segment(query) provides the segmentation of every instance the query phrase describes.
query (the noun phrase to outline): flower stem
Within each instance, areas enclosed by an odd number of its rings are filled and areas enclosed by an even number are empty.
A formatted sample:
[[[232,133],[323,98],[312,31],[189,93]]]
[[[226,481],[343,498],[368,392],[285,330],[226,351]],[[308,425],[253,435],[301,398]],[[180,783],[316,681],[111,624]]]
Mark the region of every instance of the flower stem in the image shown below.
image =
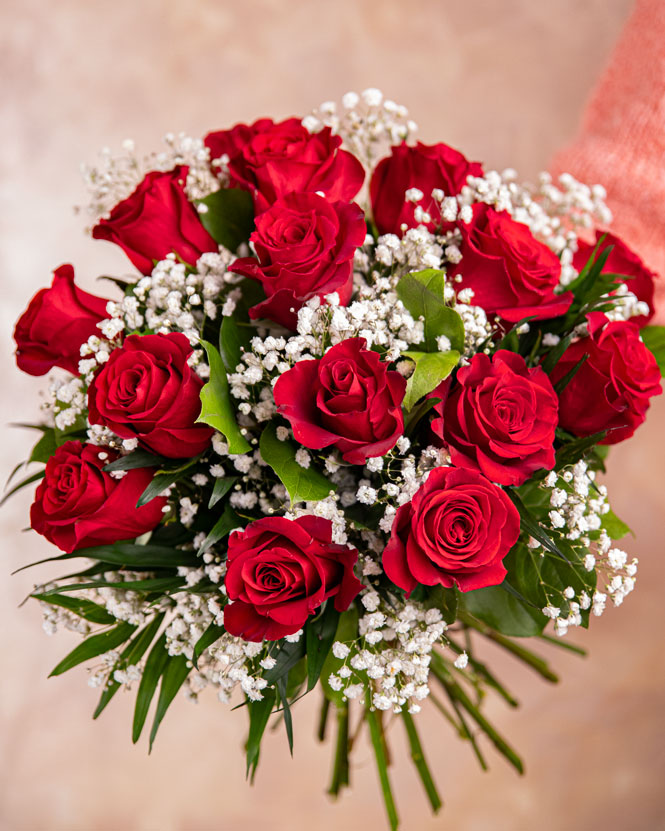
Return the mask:
[[[366,698],[366,716],[370,731],[370,735],[374,751],[384,802],[390,825],[391,831],[398,831],[399,821],[393,797],[387,769],[387,761],[382,736],[382,728],[376,711],[371,709],[371,691],[368,690]]]
[[[349,765],[348,750],[349,728],[349,708],[348,701],[337,705],[337,738],[331,783],[328,793],[336,797],[342,787],[349,784]]]
[[[424,755],[415,724],[412,716],[407,710],[403,710],[401,715],[405,726],[409,742],[412,760],[419,774],[428,797],[434,813],[438,813],[442,806],[442,802],[432,777]]]

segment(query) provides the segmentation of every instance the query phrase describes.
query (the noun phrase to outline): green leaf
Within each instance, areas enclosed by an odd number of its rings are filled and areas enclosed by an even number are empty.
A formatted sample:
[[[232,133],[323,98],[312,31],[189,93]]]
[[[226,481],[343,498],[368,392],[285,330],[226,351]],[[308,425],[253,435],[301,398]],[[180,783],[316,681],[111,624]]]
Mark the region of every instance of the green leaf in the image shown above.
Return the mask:
[[[403,356],[415,362],[415,370],[408,380],[403,405],[406,411],[410,411],[417,402],[435,389],[441,381],[448,377],[459,361],[460,353],[454,350],[447,352],[403,352]]]
[[[253,782],[259,760],[261,741],[275,702],[275,690],[267,687],[263,692],[263,699],[259,701],[253,701],[247,700],[247,705],[250,723],[248,736],[246,744],[247,776],[253,784]]]
[[[565,441],[556,453],[556,469],[559,470],[564,467],[574,464],[585,456],[598,442],[603,440],[607,434],[606,430],[589,436],[574,439],[571,441]]]
[[[425,592],[424,601],[426,608],[435,608],[442,612],[444,621],[448,624],[454,623],[456,619],[458,601],[457,598],[457,593],[454,588],[445,588],[438,584],[437,586],[425,587]]]
[[[464,325],[458,313],[444,303],[445,274],[442,270],[429,269],[408,274],[401,278],[396,289],[399,298],[415,320],[423,318],[425,330],[425,347],[427,352],[439,352],[436,337],[443,335],[449,339],[452,349],[462,352],[464,345]]]
[[[232,373],[236,372],[236,367],[240,364],[242,355],[249,347],[253,330],[248,326],[240,326],[235,317],[229,316],[223,317],[220,330],[219,347],[221,357],[227,372]]]
[[[331,674],[336,674],[346,661],[336,658],[330,650],[325,660],[320,673],[320,678],[324,696],[341,708],[345,703],[342,691],[333,690],[328,681]],[[358,636],[358,610],[353,604],[349,609],[341,614],[333,642],[338,641],[352,647]]]
[[[521,530],[527,533],[539,542],[546,550],[565,561],[567,561],[567,557],[562,551],[555,541],[551,538],[540,524],[537,519],[524,504],[521,499],[516,490],[508,487],[505,491],[517,509],[520,515],[520,524]]]
[[[153,454],[145,450],[139,449],[124,456],[122,456],[104,466],[103,471],[110,472],[122,470],[130,470],[140,468],[151,467],[160,468],[165,462],[172,461],[165,457]]]
[[[266,670],[263,674],[264,679],[271,685],[275,684],[279,680],[286,677],[290,671],[305,655],[305,640],[302,636],[297,642],[281,641],[275,650],[271,653],[271,657],[275,658],[276,662],[275,666],[271,670]]]
[[[112,650],[127,640],[137,627],[126,622],[121,622],[115,627],[107,631],[89,636],[62,660],[51,672],[49,677],[59,675],[79,664]]]
[[[138,689],[134,712],[132,734],[132,740],[135,744],[140,737],[152,699],[169,657],[166,647],[166,636],[164,632],[152,648],[146,662]]]
[[[153,545],[140,545],[130,542],[108,544],[81,549],[57,559],[84,557],[99,560],[107,563],[129,567],[151,567],[155,566],[174,567],[181,565],[196,565],[200,563],[193,553],[165,546]]]
[[[334,641],[340,614],[335,610],[333,600],[328,600],[324,612],[315,618],[310,618],[305,627],[305,632],[307,663],[307,690],[310,691],[314,688],[320,677],[322,668]]]
[[[55,430],[52,428],[45,428],[42,436],[33,448],[28,462],[39,462],[46,463],[50,457],[54,454],[57,448]]]
[[[180,479],[184,477],[195,463],[191,463],[185,467],[174,471],[165,470],[159,471],[158,470],[141,495],[135,507],[139,508],[145,505],[158,496],[165,490]]]
[[[463,594],[463,606],[465,610],[494,629],[506,635],[521,637],[526,637],[540,634],[547,622],[547,618],[537,609],[531,609],[501,585],[474,590]]]
[[[164,618],[164,613],[160,613],[130,641],[119,657],[116,667],[123,667],[135,664],[140,660],[152,641]],[[121,686],[120,682],[113,680],[111,674],[111,679],[101,695],[97,706],[93,715],[93,719],[98,718]]]
[[[29,476],[22,480],[10,490],[6,492],[0,501],[0,507],[14,494],[23,488],[43,478],[45,474],[43,470]]]
[[[208,504],[208,508],[211,509],[225,496],[238,479],[238,477],[231,476],[229,477],[220,478],[216,479],[210,499]]]
[[[160,725],[172,701],[191,671],[185,655],[177,656],[168,656],[168,660],[162,674],[159,695],[149,740],[149,751],[151,751]]]
[[[198,554],[200,556],[211,547],[226,536],[232,530],[242,524],[239,517],[230,505],[226,505],[223,513],[207,536],[199,549]]]
[[[30,595],[34,598],[52,605],[64,608],[72,612],[78,616],[93,623],[105,625],[111,624],[115,622],[116,618],[112,615],[102,606],[84,598],[74,597],[64,595],[56,592],[45,594],[42,593]]]
[[[225,631],[224,627],[211,622],[206,630],[196,643],[194,649],[194,665],[196,666],[198,659],[207,648],[213,644],[223,635]]]
[[[586,353],[567,373],[554,384],[554,391],[559,395],[560,395],[577,373],[588,358]]]
[[[252,196],[248,191],[237,189],[228,189],[222,188],[197,202],[206,206],[208,211],[198,213],[201,222],[210,235],[219,243],[231,251],[236,252],[240,244],[247,241],[254,228],[254,212]]]
[[[274,471],[287,490],[292,503],[304,501],[317,501],[325,498],[336,488],[326,477],[314,469],[301,467],[296,461],[296,448],[291,441],[280,441],[277,437],[275,425],[271,423],[264,428],[260,440],[260,452],[263,459]]]
[[[224,435],[228,443],[230,454],[243,454],[251,449],[249,444],[240,431],[236,421],[234,408],[231,400],[226,372],[219,352],[212,344],[206,341],[201,342],[207,353],[210,370],[210,378],[201,390],[201,412],[196,421],[208,424],[216,429]]]
[[[657,362],[661,372],[661,376],[665,376],[665,326],[661,326],[653,325],[642,328],[641,333],[642,340],[647,347],[653,354]]]
[[[293,731],[292,716],[288,699],[286,687],[286,678],[282,676],[276,683],[276,688],[281,702],[287,739],[291,756],[293,756]]]
[[[133,581],[124,581],[120,583],[117,581],[97,580],[84,583],[76,583],[60,586],[43,594],[47,600],[53,592],[55,594],[86,589],[93,589],[105,587],[120,588],[124,591],[129,591],[149,593],[153,592],[166,593],[180,587],[185,583],[185,579],[180,577],[159,577]]]
[[[627,535],[633,533],[630,527],[624,522],[611,510],[602,516],[601,521],[601,526],[612,540],[617,540],[621,539]]]

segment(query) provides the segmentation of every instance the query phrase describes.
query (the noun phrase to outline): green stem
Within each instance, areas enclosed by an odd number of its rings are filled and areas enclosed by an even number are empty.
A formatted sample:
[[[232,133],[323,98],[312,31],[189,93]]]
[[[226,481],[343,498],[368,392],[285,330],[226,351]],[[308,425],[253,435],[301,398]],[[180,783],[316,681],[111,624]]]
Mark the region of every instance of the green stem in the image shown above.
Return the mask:
[[[476,630],[517,657],[541,675],[544,679],[557,684],[559,679],[543,659],[507,637],[495,631],[485,624],[460,609],[457,618],[467,626]]]
[[[428,797],[434,813],[438,813],[442,806],[442,802],[426,761],[413,718],[407,710],[402,710],[402,717],[406,730],[409,742],[412,760],[419,774]]]
[[[475,672],[493,689],[512,707],[518,707],[519,703],[491,672],[484,663],[478,661],[471,656],[469,648],[467,645],[467,652],[469,659],[469,663]],[[446,635],[452,649],[458,654],[461,654],[462,648],[451,639],[450,635]]]
[[[583,657],[587,656],[587,651],[581,647],[561,639],[562,638],[556,638],[546,634],[541,634],[536,637],[542,640],[562,648],[570,651]]]
[[[374,751],[384,802],[390,825],[391,831],[398,831],[399,821],[393,797],[387,769],[387,764],[382,737],[382,731],[376,710],[371,710],[371,690],[367,690],[366,699],[366,716],[370,731],[370,735]]]
[[[330,706],[330,701],[324,694],[321,707],[317,732],[317,737],[320,742],[324,742],[325,738],[327,724]]]
[[[337,705],[337,738],[331,784],[328,793],[336,797],[342,787],[349,784],[349,769],[348,746],[349,720],[349,710],[348,701]]]

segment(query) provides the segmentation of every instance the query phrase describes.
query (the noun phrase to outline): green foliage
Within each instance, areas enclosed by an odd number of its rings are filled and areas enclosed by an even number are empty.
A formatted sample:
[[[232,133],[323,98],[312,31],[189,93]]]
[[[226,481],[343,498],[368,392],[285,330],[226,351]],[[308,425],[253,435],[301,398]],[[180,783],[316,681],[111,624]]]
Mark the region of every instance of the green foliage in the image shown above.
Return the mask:
[[[531,608],[515,596],[505,586],[501,585],[474,590],[461,595],[461,601],[465,610],[494,629],[503,634],[516,637],[526,637],[538,635],[548,621],[539,609]]]
[[[328,680],[331,674],[336,674],[346,661],[336,658],[330,650],[323,664],[320,674],[320,678],[324,695],[333,703],[339,707],[344,705],[342,690],[334,690],[330,685]],[[359,617],[357,608],[353,604],[349,609],[341,614],[339,620],[333,642],[338,641],[352,647],[358,636],[358,621]],[[352,676],[354,682],[361,680]]]
[[[661,376],[665,376],[665,326],[659,325],[650,325],[641,329],[641,336],[643,341],[647,347],[653,354],[657,362],[661,372]]]
[[[104,466],[103,470],[107,472],[120,471],[149,467],[159,468],[165,463],[172,461],[165,457],[153,454],[148,451],[141,449],[137,449],[131,453],[120,457]]]
[[[176,656],[169,656],[161,677],[160,690],[149,740],[149,749],[151,752],[158,729],[172,701],[189,674],[190,670],[185,654]]]
[[[114,649],[129,639],[137,627],[126,622],[120,622],[117,626],[107,631],[92,635],[88,637],[65,657],[51,672],[49,677],[59,675],[76,666],[99,655]]]
[[[248,241],[254,227],[254,213],[252,196],[249,192],[239,189],[226,189],[222,188],[197,202],[206,206],[207,210],[198,214],[202,224],[215,241],[235,253],[240,244]]]
[[[235,528],[239,527],[242,523],[235,511],[227,503],[221,516],[217,521],[209,533],[199,549],[198,554],[200,557],[206,551],[226,536]]]
[[[44,471],[39,471],[36,473],[32,474],[19,482],[19,483],[5,493],[0,501],[0,506],[2,506],[11,496],[27,486],[44,478]]]
[[[247,452],[251,449],[249,444],[242,434],[236,422],[234,407],[231,400],[226,372],[219,352],[212,344],[206,341],[201,341],[207,353],[210,370],[210,378],[201,391],[201,412],[196,421],[208,424],[216,429],[224,435],[228,443],[230,454],[242,454]]]
[[[116,620],[104,607],[87,599],[64,595],[57,592],[46,593],[38,593],[31,595],[33,598],[52,605],[64,608],[72,612],[78,616],[93,623],[105,625],[114,623]]]
[[[310,467],[306,469],[300,466],[296,461],[296,446],[290,441],[280,441],[277,437],[275,424],[270,423],[264,429],[260,439],[260,452],[263,459],[273,470],[288,492],[292,503],[304,501],[318,501],[328,496],[330,492],[335,490],[335,486],[322,474]]]
[[[328,600],[323,610],[315,617],[310,618],[305,627],[305,634],[307,665],[307,690],[312,691],[319,679],[324,663],[327,658],[335,638],[340,615],[335,609],[332,600]]]
[[[211,509],[225,496],[235,483],[239,477],[231,476],[227,476],[227,477],[216,479],[210,499],[209,498],[208,508]]]
[[[225,316],[223,318],[220,330],[219,347],[220,354],[227,372],[232,373],[236,372],[236,368],[240,363],[243,351],[249,348],[251,337],[253,330],[249,325],[243,326],[237,321],[235,316]]]
[[[601,526],[612,540],[617,540],[621,539],[627,535],[633,533],[630,527],[624,522],[611,510],[602,516],[601,521]]]
[[[428,269],[423,271],[410,273],[401,278],[396,288],[398,296],[415,320],[423,318],[425,329],[425,351],[430,352],[438,352],[436,338],[443,335],[449,339],[452,349],[461,352],[464,346],[464,328],[462,320],[458,313],[446,305],[444,298],[445,274],[442,270]]]
[[[33,448],[28,462],[39,462],[46,463],[50,457],[54,454],[57,448],[56,433],[54,428],[44,428],[42,436]]]
[[[132,730],[132,740],[135,744],[139,739],[145,723],[150,705],[158,684],[169,658],[166,648],[166,636],[164,632],[152,648],[146,661],[139,685],[135,705]]]
[[[267,687],[263,692],[263,699],[259,701],[253,701],[247,700],[247,707],[250,721],[248,737],[246,743],[246,753],[247,767],[246,774],[249,779],[253,783],[260,756],[261,741],[269,718],[275,703],[275,690]]]
[[[144,506],[154,498],[158,496],[169,487],[184,477],[191,475],[192,467],[198,462],[198,458],[187,462],[174,469],[170,468],[163,469],[156,472],[153,478],[141,495],[136,506],[138,508]]]
[[[170,547],[150,544],[142,545],[131,542],[125,542],[91,547],[78,550],[57,559],[84,557],[137,570],[158,566],[173,567],[184,565],[196,566],[199,562],[193,553]]]
[[[212,622],[196,643],[194,649],[194,663],[195,667],[198,659],[206,649],[214,643],[224,634],[225,630],[223,626],[220,626]]]
[[[460,353],[454,350],[447,352],[433,352],[429,353],[412,351],[404,352],[403,356],[415,362],[415,370],[408,380],[403,405],[406,411],[410,411],[419,400],[434,390],[444,379],[448,377],[459,361]]]

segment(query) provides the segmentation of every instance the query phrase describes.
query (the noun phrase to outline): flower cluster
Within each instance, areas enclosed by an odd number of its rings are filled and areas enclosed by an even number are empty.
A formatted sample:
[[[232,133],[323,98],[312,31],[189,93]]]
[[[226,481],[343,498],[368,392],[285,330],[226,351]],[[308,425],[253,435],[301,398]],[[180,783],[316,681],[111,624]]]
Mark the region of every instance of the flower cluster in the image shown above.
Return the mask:
[[[381,711],[392,711],[404,721],[415,759],[423,757],[413,717],[429,698],[471,742],[470,717],[514,764],[516,757],[473,703],[488,687],[513,700],[476,654],[475,644],[488,637],[551,677],[544,663],[512,638],[540,637],[549,625],[559,637],[624,600],[634,587],[638,561],[614,544],[630,530],[612,511],[601,478],[608,447],[633,435],[660,389],[663,333],[652,325],[654,275],[622,241],[600,228],[610,221],[602,188],[543,174],[536,185],[520,184],[514,171],[488,171],[449,145],[414,143],[408,111],[372,89],[345,95],[341,110],[328,101],[304,119],[262,120],[211,132],[202,139],[168,136],[166,152],[139,159],[131,143],[85,174],[91,193],[92,237],[118,245],[137,272],[131,279],[113,277],[115,297],[98,297],[77,287],[70,264],[55,270],[52,284],[34,297],[15,327],[17,366],[35,376],[54,371],[41,436],[29,462],[43,465],[31,510],[31,527],[69,556],[93,565],[35,589],[49,632],[61,624],[90,638],[53,670],[57,674],[91,657],[90,684],[102,690],[98,714],[121,686],[138,688],[133,738],[142,732],[151,697],[161,690],[151,740],[172,697],[181,687],[192,700],[210,686],[223,702],[244,700],[249,713],[248,770],[255,770],[262,733],[272,712],[281,712],[292,743],[291,706],[317,686],[323,694],[321,736],[332,703],[339,717],[332,792],[345,783],[352,711],[369,725],[380,771],[385,774]]]

